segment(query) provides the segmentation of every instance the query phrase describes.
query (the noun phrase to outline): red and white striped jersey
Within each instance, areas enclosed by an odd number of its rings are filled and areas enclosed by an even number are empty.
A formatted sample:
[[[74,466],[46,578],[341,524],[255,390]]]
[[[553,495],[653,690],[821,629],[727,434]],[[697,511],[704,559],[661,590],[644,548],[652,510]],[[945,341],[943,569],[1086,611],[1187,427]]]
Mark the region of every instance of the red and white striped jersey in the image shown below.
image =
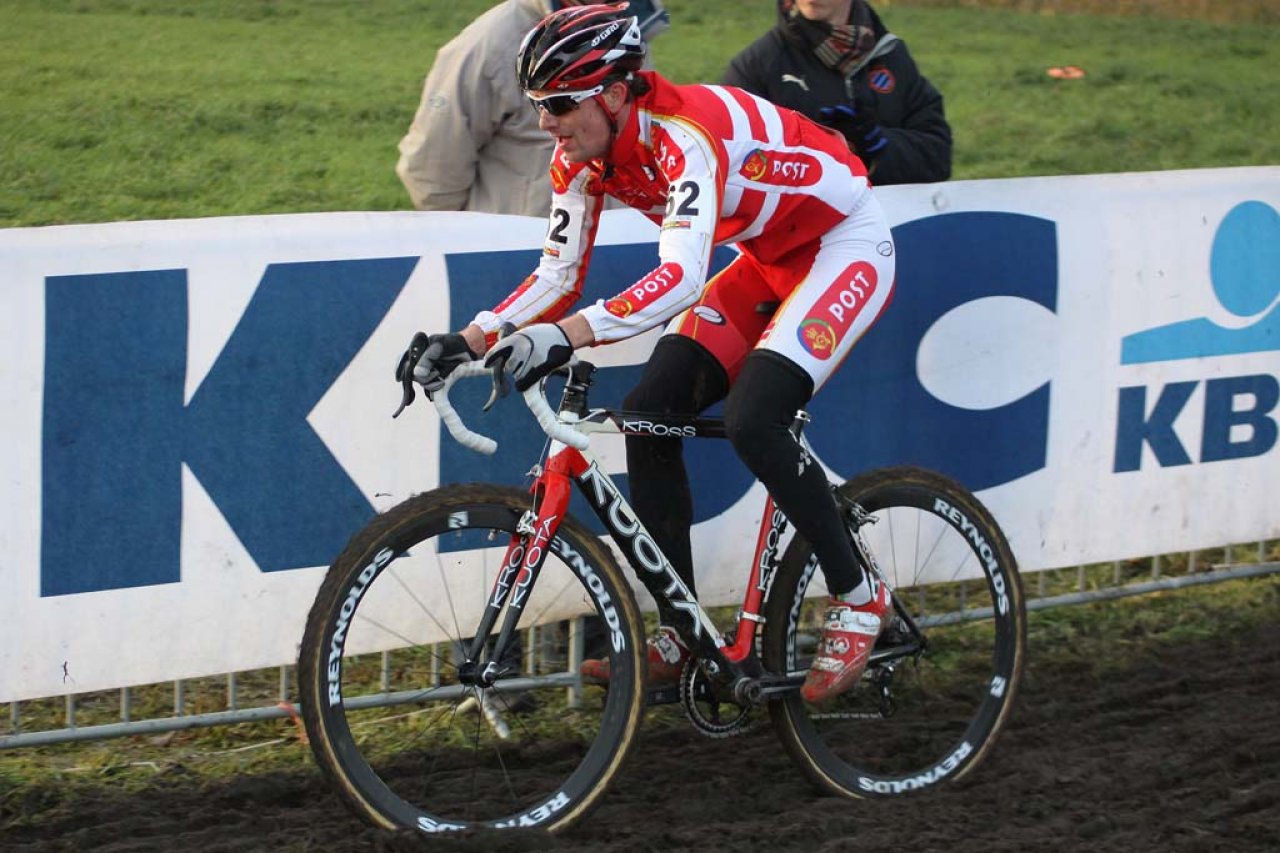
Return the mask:
[[[839,134],[737,88],[711,85],[675,85],[653,72],[642,72],[652,89],[633,102],[630,117],[618,133],[608,159],[570,165],[557,148],[550,169],[554,193],[548,230],[539,267],[500,305],[474,320],[491,338],[504,321],[520,326],[556,320],[565,315],[582,292],[604,194],[614,197],[660,224],[659,265],[619,294],[582,310],[600,344],[624,339],[658,325],[694,304],[705,287],[712,247],[732,242],[764,267],[786,264],[790,252],[815,242],[857,208],[870,189],[866,169]]]

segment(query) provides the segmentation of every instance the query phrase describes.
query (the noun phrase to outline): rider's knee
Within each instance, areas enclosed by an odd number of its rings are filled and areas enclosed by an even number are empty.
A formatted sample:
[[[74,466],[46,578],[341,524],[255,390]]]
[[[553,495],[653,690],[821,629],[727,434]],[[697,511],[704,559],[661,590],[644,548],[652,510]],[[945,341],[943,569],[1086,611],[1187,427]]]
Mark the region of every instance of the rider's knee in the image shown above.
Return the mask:
[[[769,351],[757,350],[749,355],[725,405],[725,423],[727,436],[740,456],[750,464],[752,460],[777,451],[779,441],[792,441],[787,432],[796,414],[809,400],[813,387],[812,379],[790,360]]]

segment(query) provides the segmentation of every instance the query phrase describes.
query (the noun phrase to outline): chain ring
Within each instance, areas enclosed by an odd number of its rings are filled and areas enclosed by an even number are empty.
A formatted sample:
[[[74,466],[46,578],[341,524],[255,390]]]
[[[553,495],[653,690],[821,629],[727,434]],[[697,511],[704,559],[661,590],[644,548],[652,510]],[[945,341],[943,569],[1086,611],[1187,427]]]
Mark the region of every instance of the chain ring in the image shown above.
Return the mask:
[[[679,682],[681,707],[693,726],[704,735],[711,738],[726,738],[741,735],[751,730],[757,722],[751,718],[751,708],[738,705],[732,701],[716,702],[716,709],[728,705],[737,712],[728,722],[707,717],[699,706],[699,702],[709,706],[714,692],[700,662],[692,658],[684,665]]]

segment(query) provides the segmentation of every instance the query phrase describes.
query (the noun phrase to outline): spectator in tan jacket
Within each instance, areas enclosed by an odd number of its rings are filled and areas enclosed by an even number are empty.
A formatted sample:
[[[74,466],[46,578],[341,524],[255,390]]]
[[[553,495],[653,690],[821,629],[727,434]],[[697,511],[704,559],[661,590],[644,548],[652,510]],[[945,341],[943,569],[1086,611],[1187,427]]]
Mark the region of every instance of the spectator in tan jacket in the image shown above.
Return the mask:
[[[539,128],[537,111],[528,103],[516,80],[515,53],[525,35],[548,13],[565,6],[579,5],[590,0],[505,0],[483,14],[439,50],[424,85],[421,101],[411,127],[399,144],[400,155],[396,170],[418,210],[458,210],[546,216],[551,194],[547,165],[553,149],[552,140]],[[659,0],[631,0],[629,12],[642,20],[647,40],[667,28],[668,18]]]

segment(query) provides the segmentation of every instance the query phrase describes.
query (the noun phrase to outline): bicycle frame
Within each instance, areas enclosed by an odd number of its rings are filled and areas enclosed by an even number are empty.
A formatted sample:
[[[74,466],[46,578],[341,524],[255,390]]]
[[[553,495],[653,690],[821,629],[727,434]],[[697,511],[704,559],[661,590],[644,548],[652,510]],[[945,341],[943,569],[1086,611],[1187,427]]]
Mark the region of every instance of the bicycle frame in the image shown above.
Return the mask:
[[[763,623],[762,606],[777,566],[780,541],[788,523],[770,496],[766,497],[744,599],[731,640],[723,635],[668,560],[588,446],[580,450],[552,438],[544,452],[545,463],[534,469],[536,477],[530,488],[534,501],[511,539],[466,660],[477,661],[505,604],[507,611],[495,647],[479,680],[490,686],[499,674],[497,665],[511,638],[530,590],[537,579],[548,548],[567,510],[575,483],[655,599],[686,617],[686,624],[675,626],[692,645],[724,673],[752,676],[763,674],[754,653],[757,626]],[[566,385],[558,419],[585,435],[602,434],[649,437],[727,438],[723,419],[585,408],[592,366],[580,361]],[[792,430],[799,442],[807,414],[798,412]]]

